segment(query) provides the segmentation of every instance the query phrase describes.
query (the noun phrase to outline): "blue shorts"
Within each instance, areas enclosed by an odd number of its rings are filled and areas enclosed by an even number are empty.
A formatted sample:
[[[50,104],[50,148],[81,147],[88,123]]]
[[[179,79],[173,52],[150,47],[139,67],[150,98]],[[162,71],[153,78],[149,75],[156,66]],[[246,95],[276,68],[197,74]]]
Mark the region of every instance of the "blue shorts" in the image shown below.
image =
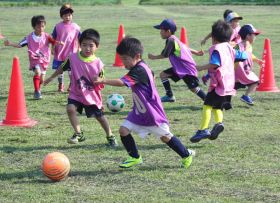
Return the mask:
[[[65,61],[59,61],[54,59],[54,61],[53,59],[52,69],[56,69],[54,70],[58,69],[58,67]]]
[[[68,105],[71,104],[73,104],[76,108],[78,113],[82,114],[84,108],[85,110],[85,111],[87,118],[97,117],[101,117],[105,115],[104,114],[103,109],[99,109],[96,105],[85,105],[82,103],[78,101],[68,98]]]

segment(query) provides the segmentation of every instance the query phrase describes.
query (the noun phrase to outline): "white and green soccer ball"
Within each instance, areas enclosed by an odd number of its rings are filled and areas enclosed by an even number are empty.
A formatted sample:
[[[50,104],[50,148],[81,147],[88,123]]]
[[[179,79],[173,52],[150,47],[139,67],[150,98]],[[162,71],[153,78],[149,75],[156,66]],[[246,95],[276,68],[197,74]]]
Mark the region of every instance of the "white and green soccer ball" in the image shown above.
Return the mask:
[[[106,104],[107,104],[107,108],[111,111],[113,112],[117,112],[121,111],[124,107],[125,105],[125,101],[122,95],[118,94],[112,94],[108,96]]]

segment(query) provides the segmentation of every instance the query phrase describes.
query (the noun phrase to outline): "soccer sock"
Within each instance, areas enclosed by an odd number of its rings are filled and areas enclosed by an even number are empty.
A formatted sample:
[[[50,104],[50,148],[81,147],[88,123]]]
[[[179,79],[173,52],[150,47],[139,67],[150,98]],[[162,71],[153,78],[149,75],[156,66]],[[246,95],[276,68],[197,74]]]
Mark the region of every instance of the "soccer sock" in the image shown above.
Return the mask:
[[[198,96],[204,101],[206,97],[206,95],[203,90],[198,87],[195,93],[198,95],[196,96]]]
[[[40,76],[36,75],[34,75],[33,80],[34,87],[35,91],[40,91]]]
[[[189,152],[188,151],[184,145],[182,143],[177,137],[173,136],[168,143],[166,143],[167,145],[183,158],[187,157],[189,156]]]
[[[222,123],[223,121],[223,111],[220,109],[213,109],[214,118],[216,123]]]
[[[200,130],[203,130],[208,128],[209,127],[210,119],[211,119],[211,115],[212,107],[207,105],[203,105],[203,112],[202,119],[200,127]]]
[[[128,153],[131,157],[138,158],[140,157],[138,153],[138,150],[135,142],[131,134],[126,135],[128,136],[121,136],[121,140]]]
[[[170,83],[168,79],[164,79],[161,81],[166,91],[166,95],[170,97],[174,96],[173,95],[173,93],[171,89]]]
[[[58,82],[61,84],[65,83],[64,82],[64,75],[62,74],[61,73],[58,77]]]

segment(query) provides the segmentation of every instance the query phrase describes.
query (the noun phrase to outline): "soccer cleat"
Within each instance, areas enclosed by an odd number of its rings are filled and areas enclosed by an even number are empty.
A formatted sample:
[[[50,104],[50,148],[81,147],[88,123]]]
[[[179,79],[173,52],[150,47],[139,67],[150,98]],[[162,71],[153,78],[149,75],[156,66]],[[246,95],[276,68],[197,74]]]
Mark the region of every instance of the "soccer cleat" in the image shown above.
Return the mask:
[[[252,98],[250,96],[242,95],[243,96],[239,99],[249,105],[252,105],[250,106],[254,105]]]
[[[119,165],[119,167],[124,168],[129,168],[133,166],[138,164],[142,164],[143,162],[141,155],[139,158],[136,158],[129,156],[129,158],[123,162],[123,163]]]
[[[71,144],[78,144],[80,142],[85,141],[85,135],[84,137],[83,132],[79,133],[74,133],[72,137],[67,140],[68,143]]]
[[[64,84],[63,83],[59,83],[58,86],[58,92],[64,92]]]
[[[175,102],[176,100],[175,96],[169,97],[171,96],[164,95],[166,96],[161,97],[161,102]]]
[[[118,144],[115,136],[113,135],[108,136],[110,137],[106,137],[108,142],[108,144],[110,147],[114,147],[113,148],[118,146]]]
[[[192,162],[193,155],[191,154],[187,157],[182,159],[182,163],[181,161],[182,167],[184,167],[186,169],[188,169],[190,166]]]
[[[211,131],[211,134],[208,138],[208,139],[213,140],[217,139],[219,134],[224,130],[224,126],[223,123],[217,123],[217,125],[216,123]]]
[[[40,91],[34,91],[34,99],[38,100],[43,98],[42,97],[42,96]]]
[[[209,137],[211,135],[208,129],[203,129],[205,130],[198,130],[194,136],[190,138],[190,141],[193,143],[199,142],[201,139],[205,139]]]

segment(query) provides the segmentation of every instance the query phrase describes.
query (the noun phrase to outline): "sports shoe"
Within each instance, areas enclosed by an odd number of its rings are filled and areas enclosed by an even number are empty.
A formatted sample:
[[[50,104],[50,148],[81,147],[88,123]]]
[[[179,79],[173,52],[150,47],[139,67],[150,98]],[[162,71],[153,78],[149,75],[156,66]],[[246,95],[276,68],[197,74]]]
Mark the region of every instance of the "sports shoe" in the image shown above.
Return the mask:
[[[203,129],[205,130],[198,130],[194,136],[190,138],[190,141],[193,143],[199,142],[201,139],[205,139],[209,137],[211,135],[209,130],[207,129]]]
[[[108,142],[108,144],[110,147],[114,147],[113,148],[118,146],[118,145],[115,135],[111,135],[108,137],[106,137]]]
[[[242,95],[243,96],[239,99],[249,105],[254,105],[252,98],[250,96]]]
[[[42,96],[40,91],[34,91],[34,99],[38,100],[43,98],[42,97]]]
[[[175,102],[176,100],[175,96],[169,97],[171,96],[166,95],[162,97],[161,98],[161,102]]]
[[[204,85],[207,85],[207,83],[210,77],[209,78],[209,74],[205,74],[207,75],[203,75],[201,79]]]
[[[74,133],[72,137],[67,140],[68,143],[71,144],[78,144],[78,142],[81,142],[85,140],[85,138],[83,134],[83,132],[79,133]]]
[[[64,84],[63,83],[59,83],[58,86],[58,92],[64,92]]]
[[[138,164],[142,164],[143,162],[141,155],[139,158],[134,158],[130,156],[129,157],[129,158],[120,164],[119,167],[124,168],[129,168],[133,166]]]
[[[183,158],[181,163],[182,167],[186,168],[187,170],[189,168],[192,162],[193,155],[191,153],[188,157],[184,158]]]
[[[208,137],[208,139],[213,140],[217,139],[219,134],[224,130],[224,126],[223,123],[218,123],[216,124],[215,124],[210,133],[211,133],[210,137]]]

